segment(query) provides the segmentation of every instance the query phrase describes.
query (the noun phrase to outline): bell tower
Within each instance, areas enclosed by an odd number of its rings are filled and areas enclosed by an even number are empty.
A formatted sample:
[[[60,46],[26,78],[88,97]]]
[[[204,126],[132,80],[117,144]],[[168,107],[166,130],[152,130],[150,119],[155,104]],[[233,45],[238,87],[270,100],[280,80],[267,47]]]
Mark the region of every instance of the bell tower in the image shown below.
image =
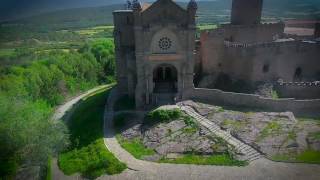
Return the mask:
[[[263,0],[233,0],[232,5],[231,24],[234,25],[247,25],[260,24],[261,20],[263,4]]]

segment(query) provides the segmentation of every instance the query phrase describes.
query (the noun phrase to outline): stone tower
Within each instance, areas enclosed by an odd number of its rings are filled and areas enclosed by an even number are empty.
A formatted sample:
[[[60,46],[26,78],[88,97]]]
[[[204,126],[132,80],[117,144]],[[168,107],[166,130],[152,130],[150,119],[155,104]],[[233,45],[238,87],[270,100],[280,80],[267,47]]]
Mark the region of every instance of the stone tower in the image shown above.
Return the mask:
[[[262,12],[263,4],[263,0],[233,0],[232,5],[231,24],[234,25],[245,25],[260,24]]]

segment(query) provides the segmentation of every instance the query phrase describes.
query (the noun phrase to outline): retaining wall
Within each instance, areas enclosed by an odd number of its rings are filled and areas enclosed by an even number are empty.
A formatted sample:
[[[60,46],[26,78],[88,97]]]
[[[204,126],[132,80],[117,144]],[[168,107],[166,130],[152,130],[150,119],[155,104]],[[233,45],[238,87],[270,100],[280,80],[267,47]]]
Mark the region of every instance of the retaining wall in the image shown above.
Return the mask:
[[[220,90],[214,89],[208,89],[197,88],[190,90],[187,94],[187,98],[206,103],[212,103],[216,105],[227,106],[232,106],[237,107],[257,109],[265,111],[280,112],[285,112],[289,111],[294,113],[295,115],[303,117],[320,117],[320,99],[306,100],[298,100],[290,98],[286,99],[276,99],[264,98],[258,95],[246,94],[229,92],[225,92]]]

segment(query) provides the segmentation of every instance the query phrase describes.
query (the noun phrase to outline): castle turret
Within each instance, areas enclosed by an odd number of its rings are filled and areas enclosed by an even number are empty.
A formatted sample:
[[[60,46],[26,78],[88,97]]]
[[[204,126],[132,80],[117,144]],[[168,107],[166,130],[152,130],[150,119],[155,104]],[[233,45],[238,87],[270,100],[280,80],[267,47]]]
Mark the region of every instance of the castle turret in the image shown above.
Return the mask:
[[[245,25],[260,24],[262,12],[263,4],[263,0],[233,0],[232,5],[231,24],[236,25]]]
[[[190,2],[188,4],[187,8],[189,17],[189,21],[191,24],[195,24],[195,18],[196,12],[198,8],[197,2],[194,0],[190,0]]]

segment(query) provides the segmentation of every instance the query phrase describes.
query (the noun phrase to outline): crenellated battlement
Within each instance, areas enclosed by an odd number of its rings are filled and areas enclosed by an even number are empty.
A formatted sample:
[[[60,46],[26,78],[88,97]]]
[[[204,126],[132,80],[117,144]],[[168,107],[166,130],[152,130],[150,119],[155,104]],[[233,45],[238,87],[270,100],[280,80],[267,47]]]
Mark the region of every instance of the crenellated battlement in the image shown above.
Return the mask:
[[[277,85],[282,86],[289,86],[304,87],[319,87],[320,89],[320,81],[308,82],[284,82],[281,78],[278,82],[277,80]]]
[[[224,41],[224,46],[227,48],[265,48],[282,47],[296,45],[316,45],[320,46],[320,44],[316,42],[309,41],[291,40],[284,40],[282,41],[265,42],[253,43],[240,43],[236,42]]]
[[[264,29],[268,29],[276,27],[285,27],[285,23],[281,21],[279,22],[272,22],[259,24],[243,25],[224,24],[219,25],[221,26],[221,28],[229,29],[231,28],[238,29],[249,29],[247,28],[255,29],[259,28]]]

